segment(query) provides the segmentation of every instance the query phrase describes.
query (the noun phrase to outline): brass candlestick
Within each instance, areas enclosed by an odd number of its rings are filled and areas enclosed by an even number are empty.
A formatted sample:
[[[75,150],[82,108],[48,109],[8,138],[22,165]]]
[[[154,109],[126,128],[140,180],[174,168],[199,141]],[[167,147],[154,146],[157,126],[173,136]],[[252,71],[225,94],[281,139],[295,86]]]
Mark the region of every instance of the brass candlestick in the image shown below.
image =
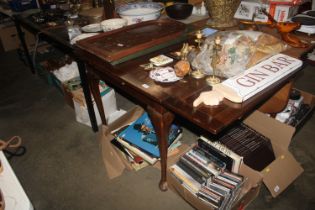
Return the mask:
[[[195,35],[196,37],[195,42],[196,42],[198,46],[197,45],[197,49],[200,53],[201,46],[202,41],[203,42],[202,38],[203,40],[203,35],[201,30],[197,30],[199,31],[196,31]],[[195,70],[191,72],[191,76],[196,79],[199,79],[204,77],[205,75],[199,70],[201,69],[196,69],[198,70]]]
[[[203,35],[201,31],[202,30],[197,30],[199,31],[196,31],[195,35],[196,37],[195,41],[198,45],[198,49],[200,50],[201,44],[203,40],[202,41]]]
[[[183,45],[180,52],[181,60],[187,60],[187,57],[190,49],[189,48],[189,44],[187,43],[183,43]]]
[[[220,56],[219,54],[222,49],[221,43],[221,39],[220,36],[216,36],[214,42],[212,58],[211,62],[212,70],[212,76],[208,77],[206,80],[208,84],[212,86],[216,84],[220,83],[220,79],[215,75],[215,73],[217,69],[217,65],[219,64],[220,60]]]

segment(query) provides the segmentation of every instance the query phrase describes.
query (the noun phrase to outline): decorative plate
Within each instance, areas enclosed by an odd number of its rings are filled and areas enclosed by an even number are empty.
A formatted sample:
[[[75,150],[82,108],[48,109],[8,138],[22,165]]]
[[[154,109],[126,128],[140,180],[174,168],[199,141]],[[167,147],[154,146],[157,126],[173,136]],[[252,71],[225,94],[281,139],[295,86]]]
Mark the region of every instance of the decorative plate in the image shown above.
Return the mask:
[[[89,33],[99,32],[102,31],[101,25],[98,23],[93,23],[95,24],[90,24],[85,26],[80,29],[83,31]]]
[[[149,74],[150,78],[158,82],[165,83],[175,82],[181,79],[181,78],[176,76],[174,69],[171,67],[167,67],[163,68],[158,68],[149,72],[151,73]]]

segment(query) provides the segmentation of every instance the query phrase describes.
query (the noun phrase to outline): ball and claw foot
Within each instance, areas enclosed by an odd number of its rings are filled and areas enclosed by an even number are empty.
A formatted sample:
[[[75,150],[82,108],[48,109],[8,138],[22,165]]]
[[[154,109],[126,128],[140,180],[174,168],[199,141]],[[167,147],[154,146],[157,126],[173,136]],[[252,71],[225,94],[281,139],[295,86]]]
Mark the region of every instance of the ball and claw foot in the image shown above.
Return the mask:
[[[160,181],[159,186],[160,190],[163,191],[167,191],[168,189],[168,185],[166,181]]]

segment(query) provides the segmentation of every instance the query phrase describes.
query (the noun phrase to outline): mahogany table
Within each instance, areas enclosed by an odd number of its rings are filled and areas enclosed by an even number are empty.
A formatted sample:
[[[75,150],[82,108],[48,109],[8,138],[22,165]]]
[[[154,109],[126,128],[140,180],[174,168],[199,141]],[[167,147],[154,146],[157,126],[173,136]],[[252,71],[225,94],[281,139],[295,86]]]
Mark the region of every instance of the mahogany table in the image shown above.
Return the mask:
[[[170,126],[176,116],[184,118],[193,124],[213,134],[217,134],[225,128],[237,120],[243,118],[254,110],[258,108],[295,77],[297,72],[288,75],[251,98],[240,104],[233,103],[225,99],[219,106],[209,106],[201,105],[197,107],[193,107],[193,102],[199,95],[202,91],[211,90],[204,78],[197,80],[188,75],[181,80],[174,83],[167,84],[154,82],[149,76],[149,72],[138,65],[150,62],[148,58],[161,54],[165,54],[181,47],[181,43],[173,45],[119,64],[113,65],[103,56],[87,45],[84,40],[77,44],[78,48],[77,52],[81,59],[85,61],[87,69],[88,81],[93,95],[101,115],[102,123],[106,124],[101,98],[98,88],[98,83],[101,78],[108,84],[145,107],[150,117],[159,140],[159,146],[161,157],[161,179],[159,184],[160,190],[167,190],[166,174],[167,164],[167,139]],[[299,57],[306,49],[289,49],[286,53],[295,57]],[[133,37],[128,37],[131,41]],[[197,23],[194,27],[198,27]]]

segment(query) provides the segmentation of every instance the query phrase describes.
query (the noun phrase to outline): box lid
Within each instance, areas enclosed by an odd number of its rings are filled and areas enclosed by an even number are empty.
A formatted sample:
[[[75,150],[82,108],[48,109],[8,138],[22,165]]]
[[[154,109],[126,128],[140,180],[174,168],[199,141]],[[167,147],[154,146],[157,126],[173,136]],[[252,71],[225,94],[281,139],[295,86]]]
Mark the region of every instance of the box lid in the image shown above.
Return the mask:
[[[277,196],[287,188],[304,170],[293,156],[288,150],[288,147],[291,141],[291,139],[295,131],[295,128],[282,123],[260,112],[256,111],[244,120],[245,123],[254,129],[270,139],[276,156],[276,159],[260,172],[263,176],[263,181],[266,186],[269,190],[273,197]]]
[[[102,125],[101,131],[99,135],[100,142],[102,151],[103,160],[107,173],[109,179],[112,179],[121,175],[125,169],[130,169],[126,163],[117,152],[111,144],[110,142],[114,137],[111,133],[112,131],[120,128],[128,124],[138,118],[144,111],[141,107],[137,106],[136,106],[130,110],[125,114],[111,124],[107,126],[108,125]]]
[[[293,156],[289,151],[284,151],[282,155],[281,155],[267,167],[262,171],[261,172],[263,175],[263,181],[266,186],[269,190],[273,197],[277,196],[287,188],[303,171],[303,169]]]
[[[295,128],[277,121],[270,117],[258,111],[255,111],[248,117],[244,120],[245,123],[252,128],[258,132],[262,134],[272,140],[272,144],[274,145],[275,144],[279,147],[284,149],[288,149],[288,147],[291,141],[291,139],[295,131]]]

